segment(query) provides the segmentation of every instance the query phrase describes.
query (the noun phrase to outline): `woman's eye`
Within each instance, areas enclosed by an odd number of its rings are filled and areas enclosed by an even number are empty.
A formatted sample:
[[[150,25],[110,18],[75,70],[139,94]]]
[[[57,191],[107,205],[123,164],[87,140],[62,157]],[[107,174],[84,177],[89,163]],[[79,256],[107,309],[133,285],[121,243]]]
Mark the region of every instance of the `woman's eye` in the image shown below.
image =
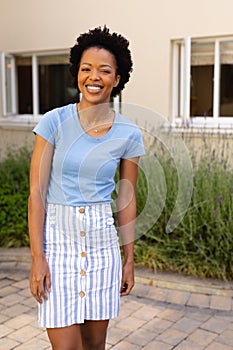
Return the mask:
[[[84,72],[90,71],[90,69],[88,68],[82,68],[81,71]]]
[[[106,74],[110,74],[111,72],[108,70],[103,70],[102,72]]]

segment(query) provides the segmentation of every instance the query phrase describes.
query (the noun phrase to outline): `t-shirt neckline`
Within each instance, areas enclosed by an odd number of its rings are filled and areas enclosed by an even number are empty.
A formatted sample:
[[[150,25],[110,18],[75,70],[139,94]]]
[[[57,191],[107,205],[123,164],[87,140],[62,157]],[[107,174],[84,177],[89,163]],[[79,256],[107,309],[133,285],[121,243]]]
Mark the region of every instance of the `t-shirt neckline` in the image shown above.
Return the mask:
[[[113,123],[111,127],[107,133],[101,137],[93,137],[86,133],[81,124],[80,121],[78,114],[77,108],[76,107],[76,103],[74,103],[73,106],[73,114],[79,129],[84,137],[94,142],[98,142],[103,141],[111,136],[111,135],[116,127],[118,116],[117,112],[115,110],[114,113],[114,119]]]

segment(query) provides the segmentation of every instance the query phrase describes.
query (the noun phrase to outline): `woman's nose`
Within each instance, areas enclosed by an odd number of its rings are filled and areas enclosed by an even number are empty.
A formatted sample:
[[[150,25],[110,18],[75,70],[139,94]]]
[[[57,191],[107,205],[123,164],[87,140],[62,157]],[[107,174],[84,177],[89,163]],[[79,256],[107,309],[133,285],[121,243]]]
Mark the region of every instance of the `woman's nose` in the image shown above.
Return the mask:
[[[94,69],[92,70],[91,70],[90,74],[90,78],[94,80],[98,80],[99,78],[99,74],[98,70]]]

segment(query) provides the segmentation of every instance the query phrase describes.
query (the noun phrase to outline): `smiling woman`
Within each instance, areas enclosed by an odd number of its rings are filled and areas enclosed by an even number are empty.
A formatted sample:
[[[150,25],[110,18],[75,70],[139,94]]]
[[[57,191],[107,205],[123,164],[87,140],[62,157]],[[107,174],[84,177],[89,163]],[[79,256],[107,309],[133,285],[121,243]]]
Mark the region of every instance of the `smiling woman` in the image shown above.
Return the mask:
[[[84,51],[80,63],[80,67],[78,73],[78,87],[82,95],[82,100],[80,103],[80,109],[87,108],[97,104],[104,103],[108,103],[112,92],[113,88],[117,86],[120,80],[120,77],[117,73],[117,68],[116,61],[112,53],[105,49],[96,47],[92,47]]]
[[[71,50],[70,60],[71,64],[70,70],[74,79],[74,86],[81,95],[81,101],[51,110],[44,115],[34,130],[36,140],[31,163],[29,207],[29,227],[32,261],[30,284],[32,294],[39,303],[39,322],[42,327],[46,327],[53,350],[104,350],[106,335],[109,319],[116,317],[119,313],[120,297],[128,295],[134,284],[134,267],[133,258],[136,211],[136,198],[137,166],[139,157],[144,154],[144,150],[141,132],[138,127],[119,113],[110,108],[110,98],[118,95],[122,90],[129,79],[132,68],[131,54],[128,48],[129,42],[119,34],[110,34],[108,29],[105,27],[92,30],[79,36],[76,44]],[[122,267],[118,238],[111,207],[113,193],[115,186],[114,178],[119,163],[121,182],[117,202],[117,219],[123,247],[124,261]]]

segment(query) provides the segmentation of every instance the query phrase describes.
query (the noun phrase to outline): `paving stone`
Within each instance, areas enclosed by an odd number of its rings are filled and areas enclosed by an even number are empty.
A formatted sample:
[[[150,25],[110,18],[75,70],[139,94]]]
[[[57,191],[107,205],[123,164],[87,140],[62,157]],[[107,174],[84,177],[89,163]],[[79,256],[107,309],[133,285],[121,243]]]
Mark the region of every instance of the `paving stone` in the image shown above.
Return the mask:
[[[205,350],[232,350],[232,347],[230,346],[225,345],[217,343],[218,342],[213,342],[213,343],[206,347]]]
[[[25,279],[25,278],[29,278],[29,272],[27,271],[21,271],[17,273],[10,273],[10,279],[12,284],[12,281],[21,281]]]
[[[161,333],[165,330],[169,328],[173,325],[173,323],[167,320],[163,320],[158,318],[154,318],[154,319],[146,323],[143,327],[143,329],[147,330],[151,332],[156,332],[154,333],[159,334]]]
[[[152,287],[154,288],[150,288],[148,292],[147,297],[152,299],[155,300],[159,301],[163,301],[165,302],[167,298],[167,295],[168,291],[169,290],[156,287]]]
[[[8,279],[1,279],[0,282],[0,289],[1,289],[7,286],[11,285],[12,281]]]
[[[231,346],[233,349],[233,337],[232,330],[226,329],[228,330],[223,331],[215,340],[215,341],[225,345]]]
[[[232,304],[232,298],[230,297],[219,296],[213,295],[212,297],[211,295],[210,307],[211,309],[224,310],[228,311],[231,310]]]
[[[25,314],[21,314],[23,315],[20,315],[10,319],[9,321],[5,322],[5,324],[6,326],[14,329],[18,329],[28,324],[31,324],[35,319],[35,317]]]
[[[189,337],[189,340],[193,341],[193,342],[203,346],[207,346],[208,345],[212,342],[214,341],[214,340],[217,336],[217,334],[212,332],[200,329],[198,329],[192,333]]]
[[[148,294],[152,287],[153,289],[154,287],[149,286],[138,283],[136,283],[132,291],[132,294],[130,295],[134,295],[138,297],[143,297],[145,298]]]
[[[18,292],[18,289],[14,287],[10,286],[12,285],[7,285],[9,286],[6,286],[0,289],[0,297],[8,296],[9,295],[16,292],[17,290]]]
[[[20,304],[16,304],[12,306],[4,309],[1,312],[5,315],[6,315],[10,317],[14,317],[22,314],[23,313],[24,313],[30,310],[27,306]]]
[[[132,316],[138,318],[142,320],[150,320],[159,314],[162,311],[158,308],[154,308],[150,306],[143,306],[138,310],[134,312],[133,312]]]
[[[186,317],[201,321],[205,322],[206,321],[212,317],[213,313],[206,312],[210,310],[202,309],[195,309],[191,308],[193,309],[186,309],[185,313]]]
[[[210,304],[210,296],[196,293],[192,293],[194,294],[191,294],[189,299],[187,303],[187,305],[193,306],[201,308],[209,308]]]
[[[140,320],[137,318],[130,316],[130,317],[123,319],[118,322],[117,323],[117,327],[120,328],[130,331],[133,331],[141,327],[142,327],[143,324],[145,324],[145,322],[144,320]]]
[[[10,339],[6,337],[5,338],[1,338],[0,343],[0,350],[9,350],[13,349],[18,345],[20,344],[14,340]]]
[[[186,305],[186,304],[190,298],[191,293],[183,291],[180,291],[171,290],[167,291],[166,301],[169,303],[173,303],[182,305]]]
[[[128,335],[128,331],[120,328],[114,327],[109,327],[107,334],[107,342],[112,345],[114,345],[118,343],[118,342],[122,340]]]
[[[142,308],[143,304],[139,304],[138,302],[130,300],[129,298],[127,301],[125,297],[125,301],[121,302],[121,308],[128,307],[126,308],[133,310],[131,311],[135,311],[138,310],[141,306]]]
[[[29,288],[29,278],[25,279],[24,279],[13,284],[12,285],[12,286],[20,289],[24,289]]]
[[[38,350],[36,349],[40,350],[48,348],[48,345],[49,343],[37,338],[35,338],[27,342],[25,342],[21,345],[18,346],[14,349],[21,350],[34,350],[32,349]]]
[[[24,343],[40,334],[42,332],[40,329],[32,327],[28,325],[25,326],[15,331],[8,336],[11,339],[15,340],[19,342]]]
[[[30,297],[31,298],[26,298],[21,302],[22,304],[27,306],[31,308],[38,308],[38,305],[35,299]]]
[[[132,344],[126,341],[123,341],[119,343],[112,348],[114,350],[141,350],[141,347],[134,344]]]
[[[2,304],[6,306],[10,306],[20,303],[24,300],[25,300],[25,297],[21,296],[16,293],[12,294],[11,294],[0,299],[0,301]]]
[[[5,315],[1,314],[0,315],[0,324],[2,324],[8,320],[9,320],[9,317]]]
[[[161,342],[167,343],[174,346],[181,342],[183,340],[187,337],[187,333],[177,330],[173,328],[171,328],[160,334],[157,338],[156,336],[156,340],[163,341]]]
[[[185,317],[183,317],[183,318],[179,320],[175,323],[174,328],[178,329],[179,330],[183,331],[187,333],[191,333],[192,332],[200,326],[201,322],[196,320]]]
[[[216,317],[211,317],[210,319],[201,325],[201,328],[213,332],[220,334],[222,332],[227,328],[228,324],[228,322],[220,319]]]
[[[174,347],[169,345],[155,340],[151,342],[142,349],[146,350],[172,350],[173,348]]]
[[[140,345],[141,347],[144,346],[150,342],[155,338],[155,334],[154,332],[150,332],[141,328],[142,329],[139,329],[130,334],[126,339],[129,342],[133,344]]]
[[[33,298],[29,288],[29,285],[27,288],[23,289],[18,292],[19,295],[22,295],[26,297],[32,297]]]
[[[188,340],[184,340],[186,341],[182,341],[179,345],[174,348],[177,350],[200,350],[204,349],[204,347],[199,345],[199,344],[194,343]]]
[[[173,322],[177,321],[181,318],[182,318],[185,312],[185,310],[180,310],[166,309],[158,314],[158,318],[165,319]]]
[[[4,338],[3,337],[8,335],[9,334],[13,332],[13,329],[4,325],[0,325],[0,338]]]

